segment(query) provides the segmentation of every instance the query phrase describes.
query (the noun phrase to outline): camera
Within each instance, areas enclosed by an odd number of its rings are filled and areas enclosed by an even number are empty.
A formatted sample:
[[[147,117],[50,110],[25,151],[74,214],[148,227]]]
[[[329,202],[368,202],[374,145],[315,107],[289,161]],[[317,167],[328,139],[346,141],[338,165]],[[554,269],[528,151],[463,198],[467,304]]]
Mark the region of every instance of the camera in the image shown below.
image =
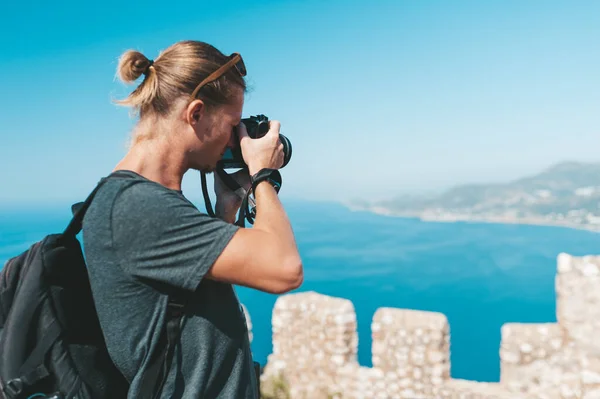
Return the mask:
[[[253,139],[261,138],[268,132],[270,127],[268,117],[261,114],[254,116],[240,120],[242,121],[246,127],[249,137]],[[243,159],[239,144],[232,149],[227,149],[225,153],[217,165],[223,169],[240,168],[244,168],[247,166]],[[279,138],[283,145],[284,159],[282,166],[282,168],[288,164],[291,158],[292,152],[292,146],[290,140],[285,136],[280,133]],[[237,139],[236,141],[239,142],[239,135],[235,127],[233,133]]]

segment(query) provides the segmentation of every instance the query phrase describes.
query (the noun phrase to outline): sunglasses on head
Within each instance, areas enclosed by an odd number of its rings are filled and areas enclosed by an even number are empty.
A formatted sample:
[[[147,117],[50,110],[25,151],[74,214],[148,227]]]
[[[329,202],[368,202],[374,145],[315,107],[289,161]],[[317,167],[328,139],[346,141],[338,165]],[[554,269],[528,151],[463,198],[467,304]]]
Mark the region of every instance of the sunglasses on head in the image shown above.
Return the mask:
[[[195,99],[200,89],[205,85],[219,78],[225,74],[231,67],[235,67],[235,68],[240,75],[242,77],[246,76],[246,68],[243,59],[239,53],[232,53],[228,58],[227,62],[212,73],[199,84],[192,93],[191,97]]]

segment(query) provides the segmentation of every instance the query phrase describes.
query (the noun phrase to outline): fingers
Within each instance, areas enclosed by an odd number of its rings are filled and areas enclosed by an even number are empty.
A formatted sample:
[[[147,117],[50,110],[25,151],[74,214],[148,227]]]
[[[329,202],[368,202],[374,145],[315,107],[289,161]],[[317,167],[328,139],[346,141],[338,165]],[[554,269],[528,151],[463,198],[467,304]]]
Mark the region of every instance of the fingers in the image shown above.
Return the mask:
[[[266,135],[267,136],[279,138],[280,124],[280,122],[276,120],[271,120],[269,126],[269,130]]]
[[[284,150],[283,152],[284,147],[282,143],[280,142],[277,149],[278,151],[279,164],[278,168],[280,168],[283,166],[284,160]]]
[[[280,143],[277,148],[277,169],[281,168],[283,164],[284,160],[283,144]]]
[[[263,168],[280,168],[283,164],[284,156],[283,149],[284,147],[280,139],[280,122],[276,120],[269,121],[269,129],[265,135],[261,138],[253,139],[249,136],[246,128],[242,122],[238,126],[238,135],[240,139],[240,144],[244,161],[248,166],[248,170],[252,175]]]

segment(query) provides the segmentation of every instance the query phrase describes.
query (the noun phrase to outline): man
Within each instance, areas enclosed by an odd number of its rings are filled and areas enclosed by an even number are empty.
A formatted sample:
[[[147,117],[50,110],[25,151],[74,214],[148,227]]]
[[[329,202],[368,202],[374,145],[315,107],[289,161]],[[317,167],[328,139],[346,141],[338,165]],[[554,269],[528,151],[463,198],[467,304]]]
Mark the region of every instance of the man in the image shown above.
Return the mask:
[[[232,225],[242,201],[215,177],[217,219],[206,216],[186,199],[181,189],[182,176],[190,169],[208,172],[213,171],[227,148],[240,144],[248,172],[240,171],[234,177],[248,189],[250,176],[265,175],[282,166],[283,155],[278,122],[271,120],[269,132],[261,139],[250,139],[241,121],[246,71],[240,54],[226,56],[209,44],[195,41],[184,41],[172,45],[153,61],[136,51],[127,51],[120,59],[118,73],[124,82],[132,82],[144,75],[143,82],[120,104],[130,106],[140,114],[129,152],[115,167],[116,174],[99,190],[85,217],[83,227],[85,253],[95,302],[109,352],[114,363],[130,382],[129,398],[139,398],[143,387],[157,382],[144,380],[149,364],[164,343],[159,341],[167,319],[168,297],[184,297],[186,304],[180,335],[160,398],[257,398],[256,382],[244,316],[232,285],[237,284],[276,294],[287,292],[300,286],[303,279],[303,268],[288,217],[269,178],[254,183],[257,213],[252,230]],[[238,128],[240,142],[231,132]]]

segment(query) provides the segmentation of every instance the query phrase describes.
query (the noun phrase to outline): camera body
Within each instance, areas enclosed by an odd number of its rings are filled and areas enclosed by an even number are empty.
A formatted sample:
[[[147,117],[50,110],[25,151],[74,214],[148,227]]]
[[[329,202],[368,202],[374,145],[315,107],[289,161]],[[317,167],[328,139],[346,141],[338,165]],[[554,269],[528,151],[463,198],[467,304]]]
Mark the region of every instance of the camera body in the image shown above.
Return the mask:
[[[242,119],[242,121],[246,127],[248,135],[251,139],[255,139],[263,137],[268,132],[270,127],[268,117],[261,114],[260,115],[252,116],[248,118]],[[237,145],[233,148],[227,150],[219,162],[217,166],[223,169],[244,168],[247,166],[243,159],[240,146]],[[292,152],[292,146],[290,140],[285,136],[280,133],[279,138],[283,145],[284,159],[282,168],[288,164],[291,158]],[[236,142],[239,142],[239,135],[235,127],[233,133],[236,138]]]

